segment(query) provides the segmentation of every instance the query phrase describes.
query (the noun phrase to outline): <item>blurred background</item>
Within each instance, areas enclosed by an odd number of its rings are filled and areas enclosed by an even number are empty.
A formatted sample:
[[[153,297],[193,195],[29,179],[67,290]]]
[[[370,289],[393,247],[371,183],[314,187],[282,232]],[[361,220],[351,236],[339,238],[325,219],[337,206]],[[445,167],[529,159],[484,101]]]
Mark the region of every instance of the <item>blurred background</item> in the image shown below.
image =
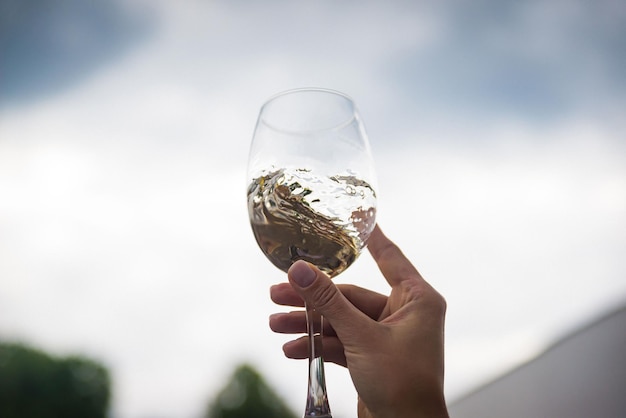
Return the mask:
[[[313,86],[337,89],[355,98],[368,130],[379,175],[379,224],[447,300],[446,394],[450,402],[535,356],[562,337],[625,304],[626,296],[626,6],[620,0],[442,1],[333,1],[117,0],[0,0],[0,340],[34,346],[60,358],[79,353],[107,367],[111,380],[110,416],[122,418],[200,417],[241,364],[251,364],[294,412],[304,409],[307,363],[285,359],[280,346],[290,338],[270,332],[267,316],[286,309],[270,302],[268,286],[286,279],[258,250],[247,220],[245,167],[247,152],[259,108],[268,97],[285,89]],[[326,381],[335,418],[355,416],[356,395],[346,370],[328,364]],[[367,252],[337,280],[388,293],[387,285]]]

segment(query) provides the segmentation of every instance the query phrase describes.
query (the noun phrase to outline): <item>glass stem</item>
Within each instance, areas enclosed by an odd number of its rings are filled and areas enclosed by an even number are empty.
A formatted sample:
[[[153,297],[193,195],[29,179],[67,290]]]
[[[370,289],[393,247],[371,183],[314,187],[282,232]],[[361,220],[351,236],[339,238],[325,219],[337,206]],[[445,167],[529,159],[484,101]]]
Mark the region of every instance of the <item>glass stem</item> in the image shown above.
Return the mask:
[[[312,417],[323,418],[332,418],[328,401],[325,381],[324,364],[322,353],[323,327],[323,317],[313,308],[307,305],[306,310],[307,327],[309,343],[308,389],[306,406],[304,414],[304,418]]]

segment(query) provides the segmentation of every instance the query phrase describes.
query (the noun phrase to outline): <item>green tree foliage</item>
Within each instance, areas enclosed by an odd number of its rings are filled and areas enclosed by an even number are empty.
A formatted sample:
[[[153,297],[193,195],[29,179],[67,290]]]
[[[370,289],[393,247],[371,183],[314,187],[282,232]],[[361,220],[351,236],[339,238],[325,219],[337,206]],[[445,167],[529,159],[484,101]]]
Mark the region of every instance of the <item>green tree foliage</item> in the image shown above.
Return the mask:
[[[251,366],[246,363],[237,367],[231,379],[210,404],[207,410],[206,418],[296,418],[295,414],[287,407],[285,403],[268,385],[259,373]]]
[[[57,358],[40,351],[21,344],[0,343],[0,417],[5,418],[102,418],[106,417],[110,399],[110,378],[107,369],[101,365],[87,358],[76,356]]]

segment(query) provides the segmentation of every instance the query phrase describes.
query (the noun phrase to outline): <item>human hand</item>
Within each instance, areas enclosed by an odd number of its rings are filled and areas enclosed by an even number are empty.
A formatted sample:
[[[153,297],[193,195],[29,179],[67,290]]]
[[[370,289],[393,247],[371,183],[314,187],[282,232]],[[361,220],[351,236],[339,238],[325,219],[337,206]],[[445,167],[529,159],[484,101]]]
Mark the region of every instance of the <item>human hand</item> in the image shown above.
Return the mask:
[[[315,308],[329,325],[324,328],[324,359],[347,367],[359,396],[357,415],[361,418],[448,417],[443,391],[444,369],[444,325],[446,305],[444,298],[425,281],[397,246],[376,227],[369,239],[368,248],[391,287],[389,297],[352,285],[335,285],[323,272],[303,261],[294,262],[288,273],[289,282],[273,286],[270,292],[272,300],[281,305],[304,306],[304,301]],[[306,333],[306,321],[304,311],[275,314],[270,317],[270,326],[276,333]],[[286,356],[292,358],[308,358],[307,336],[285,343],[283,349]]]

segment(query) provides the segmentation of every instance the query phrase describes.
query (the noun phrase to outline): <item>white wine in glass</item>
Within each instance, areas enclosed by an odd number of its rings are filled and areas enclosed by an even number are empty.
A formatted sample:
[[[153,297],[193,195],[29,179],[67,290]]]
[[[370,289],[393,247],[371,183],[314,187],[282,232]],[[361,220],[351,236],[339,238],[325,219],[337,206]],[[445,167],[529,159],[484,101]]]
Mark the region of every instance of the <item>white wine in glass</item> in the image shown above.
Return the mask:
[[[376,213],[375,171],[365,130],[353,100],[344,94],[327,89],[308,88],[287,91],[273,96],[261,108],[251,145],[248,163],[248,209],[251,226],[258,245],[269,260],[285,273],[296,260],[304,260],[316,266],[331,277],[340,274],[355,261],[365,246],[375,225]],[[322,319],[313,306],[306,306],[309,347],[309,372],[307,397],[304,417],[331,417],[326,389],[322,348]]]

